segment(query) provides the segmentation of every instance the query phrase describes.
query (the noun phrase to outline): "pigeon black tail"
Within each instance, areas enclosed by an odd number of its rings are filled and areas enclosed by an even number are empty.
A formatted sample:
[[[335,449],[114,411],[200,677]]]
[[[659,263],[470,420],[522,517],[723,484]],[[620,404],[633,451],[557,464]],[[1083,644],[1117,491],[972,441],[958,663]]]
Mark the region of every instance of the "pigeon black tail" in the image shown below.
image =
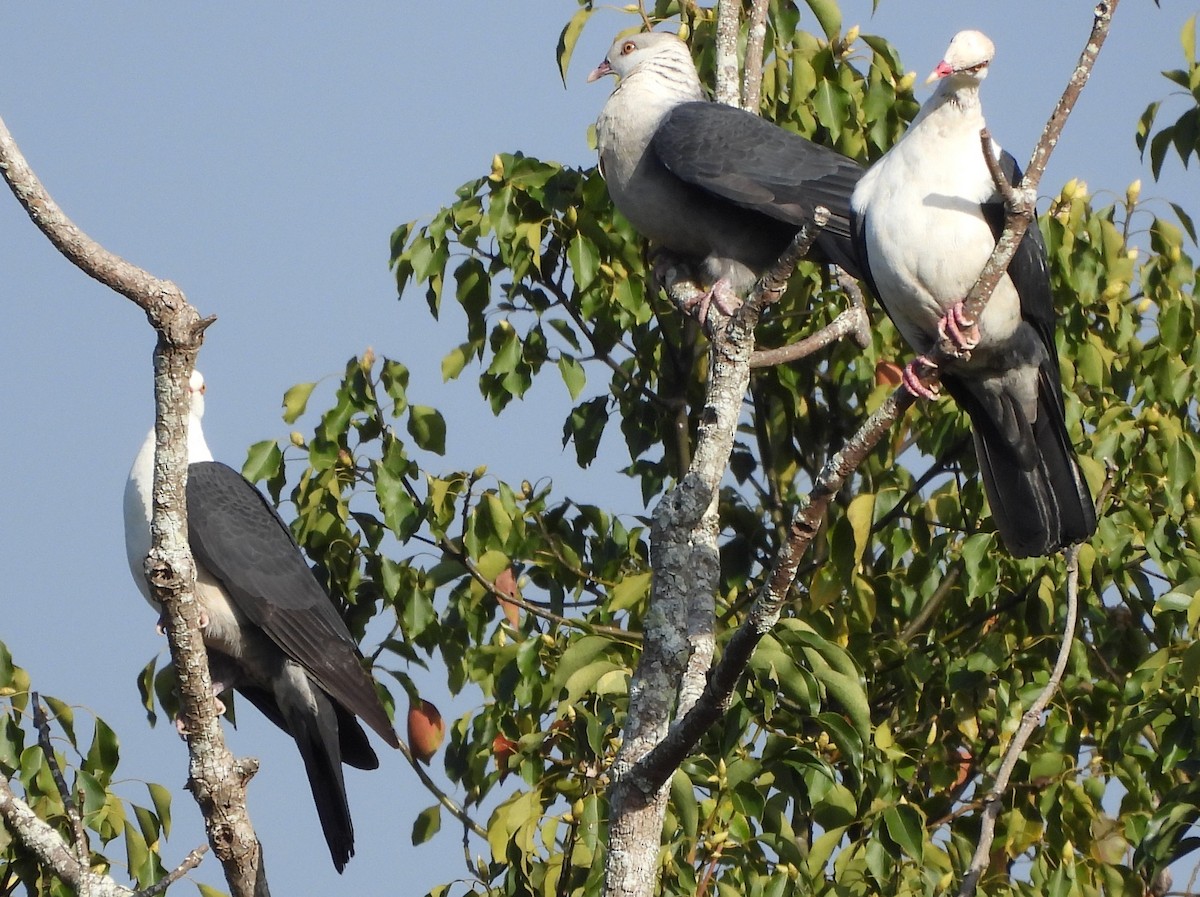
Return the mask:
[[[287,713],[289,728],[301,753],[322,829],[335,867],[340,874],[354,853],[354,836],[343,776],[336,714],[333,705],[325,695],[314,688],[314,695],[317,699],[317,713]]]
[[[1097,525],[1093,500],[1071,447],[1056,386],[1041,376],[1039,384],[1038,420],[1032,426],[1035,449],[1032,465],[1023,464],[1010,446],[990,424],[987,416],[971,414],[976,453],[995,524],[1006,547],[1013,556],[1020,558],[1050,555],[1090,537]]]

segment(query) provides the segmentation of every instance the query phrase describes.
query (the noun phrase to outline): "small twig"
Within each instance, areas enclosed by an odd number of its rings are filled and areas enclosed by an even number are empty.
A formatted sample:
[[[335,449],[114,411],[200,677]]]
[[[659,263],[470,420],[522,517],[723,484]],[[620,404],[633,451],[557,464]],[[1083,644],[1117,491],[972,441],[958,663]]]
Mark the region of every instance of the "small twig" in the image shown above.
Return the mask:
[[[758,314],[763,307],[778,301],[786,290],[790,277],[799,261],[806,256],[820,231],[828,222],[830,214],[826,207],[818,205],[813,212],[812,221],[802,225],[780,257],[761,275],[752,292],[737,314]]]
[[[960,578],[965,566],[960,557],[947,571],[930,597],[916,614],[901,631],[896,639],[902,643],[906,643],[912,640],[917,634],[921,632],[929,621],[937,612]]]
[[[188,853],[178,866],[156,883],[147,888],[137,892],[136,897],[156,897],[189,872],[198,867],[210,847],[203,843]]]
[[[743,109],[758,114],[761,101],[761,90],[766,30],[766,19],[769,5],[768,0],[753,0],[748,18],[748,29],[741,105]]]
[[[401,738],[398,748],[426,788],[442,806],[463,824],[472,833],[483,839],[487,839],[487,831],[470,817],[470,815],[435,783],[412,753],[408,745]]]
[[[967,433],[954,443],[925,471],[918,477],[906,492],[893,506],[891,510],[871,526],[872,534],[881,531],[904,514],[907,505],[928,483],[948,470],[950,462],[958,457],[972,439],[971,435]]]
[[[1005,751],[992,787],[985,798],[979,841],[970,865],[958,892],[958,897],[972,897],[979,880],[989,864],[991,847],[995,836],[995,825],[1002,806],[1002,799],[1020,755],[1033,732],[1041,724],[1041,716],[1059,686],[1067,665],[1076,627],[1078,606],[1078,562],[1079,546],[1075,545],[1066,550],[1067,581],[1066,592],[1067,603],[1063,637],[1053,669],[1048,682],[1030,708],[1023,714],[1019,728]]]
[[[847,336],[852,336],[856,338],[867,319],[865,310],[859,307],[852,307],[841,311],[832,322],[817,332],[794,343],[773,349],[758,350],[750,357],[750,367],[755,369],[783,364],[804,358]]]
[[[72,794],[57,760],[52,742],[48,719],[40,700],[40,695],[36,691],[31,693],[33,721],[38,733],[38,741],[63,803],[65,813],[71,825],[76,859],[84,867],[89,865],[90,847],[76,795]]]

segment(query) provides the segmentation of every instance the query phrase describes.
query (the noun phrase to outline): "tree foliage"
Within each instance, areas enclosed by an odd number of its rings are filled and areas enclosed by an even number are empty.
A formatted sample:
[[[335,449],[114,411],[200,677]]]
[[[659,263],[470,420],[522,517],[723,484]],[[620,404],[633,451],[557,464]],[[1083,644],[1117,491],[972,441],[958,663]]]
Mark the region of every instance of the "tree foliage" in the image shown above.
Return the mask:
[[[728,714],[672,777],[659,866],[662,894],[935,894],[957,883],[979,837],[979,805],[1024,709],[1045,683],[1062,630],[1062,560],[1011,560],[996,539],[962,415],[947,401],[916,406],[840,495],[778,627],[762,641]],[[624,719],[652,581],[646,524],[557,494],[550,481],[507,483],[478,470],[437,472],[450,433],[437,409],[416,403],[402,359],[350,358],[330,408],[310,409],[311,383],[285,395],[285,421],[302,426],[287,442],[254,445],[244,470],[290,510],[295,534],[357,635],[381,618],[389,631],[366,651],[397,694],[420,700],[411,667],[439,671],[451,691],[481,694],[482,707],[452,722],[441,763],[466,816],[486,812],[487,861],[433,894],[599,894],[607,830],[606,776]],[[1122,201],[1104,206],[1077,180],[1061,188],[1042,218],[1060,317],[1058,335],[1068,422],[1093,493],[1102,496],[1100,530],[1079,556],[1086,607],[1061,688],[1005,796],[990,871],[979,887],[987,894],[1139,894],[1164,866],[1197,845],[1190,831],[1200,812],[1194,747],[1200,735],[1200,575],[1197,269],[1187,251],[1193,225],[1181,206],[1163,218],[1131,187]],[[573,404],[560,430],[581,468],[594,463],[601,439],[620,440],[645,501],[655,503],[687,467],[707,365],[705,335],[651,287],[642,241],[612,209],[599,174],[507,152],[427,222],[402,224],[392,236],[392,265],[404,303],[423,297],[434,321],[452,300],[466,315],[441,365],[446,379],[471,375],[495,415],[544,378],[560,378]],[[871,347],[838,343],[806,361],[756,370],[720,501],[722,540],[718,643],[735,629],[819,468],[891,389],[885,364],[909,354],[887,319],[875,312]],[[764,116],[866,162],[893,144],[918,106],[896,51],[881,37],[843,33],[835,3],[771,4],[762,100]],[[74,753],[61,759],[85,785],[85,819],[104,844],[122,834],[139,883],[162,876],[157,844],[170,825],[167,806],[152,789],[153,810],[118,801],[109,793],[116,743],[101,722],[86,754],[76,744],[69,707],[49,704]],[[0,769],[70,835],[26,726],[28,684],[0,653]],[[760,345],[783,345],[828,323],[848,301],[823,271],[805,263],[757,331]],[[1156,174],[1169,145],[1187,162],[1194,109],[1151,138],[1157,104],[1138,127]],[[712,68],[710,11],[662,2],[655,16],[679,13],[705,74]],[[38,893],[59,893],[14,841],[0,841],[7,876]],[[437,831],[448,806],[435,795],[414,821],[414,843]],[[564,69],[591,4],[568,23],[558,48]],[[1195,52],[1183,30],[1189,70],[1167,76],[1196,93]]]
[[[1197,58],[1197,18],[1194,14],[1184,25],[1181,32],[1181,41],[1186,65],[1186,69],[1176,69],[1163,72],[1163,76],[1181,89],[1186,108],[1174,123],[1160,126],[1157,133],[1152,133],[1164,101],[1150,103],[1138,123],[1135,140],[1144,157],[1148,148],[1154,177],[1158,178],[1168,153],[1173,147],[1185,166],[1193,154],[1200,160],[1200,62]],[[1192,240],[1196,241],[1196,234],[1189,220],[1187,224]]]

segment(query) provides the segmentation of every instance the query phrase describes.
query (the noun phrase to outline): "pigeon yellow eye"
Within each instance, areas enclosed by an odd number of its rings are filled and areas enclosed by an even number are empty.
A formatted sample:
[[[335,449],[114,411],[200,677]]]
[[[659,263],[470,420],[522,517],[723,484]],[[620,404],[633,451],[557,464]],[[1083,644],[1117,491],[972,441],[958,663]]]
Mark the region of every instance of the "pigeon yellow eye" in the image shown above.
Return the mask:
[[[635,51],[637,48],[635,43],[631,41],[625,43],[622,47],[622,55],[627,55]]]

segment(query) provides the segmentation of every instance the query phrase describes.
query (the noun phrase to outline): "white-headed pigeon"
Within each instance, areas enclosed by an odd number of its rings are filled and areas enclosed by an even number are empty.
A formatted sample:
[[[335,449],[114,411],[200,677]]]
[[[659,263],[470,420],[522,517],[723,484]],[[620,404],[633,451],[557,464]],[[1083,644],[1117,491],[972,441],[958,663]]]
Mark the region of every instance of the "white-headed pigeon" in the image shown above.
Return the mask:
[[[620,79],[598,118],[596,129],[600,168],[613,202],[644,238],[697,267],[701,284],[721,307],[732,305],[785,250],[801,226],[811,221],[816,205],[829,210],[830,219],[815,240],[816,256],[859,274],[850,228],[849,196],[863,171],[856,162],[742,110],[706,100],[688,47],[672,33],[642,33],[616,40],[602,63],[588,76],[590,82],[612,73]]]
[[[363,769],[376,769],[379,761],[356,717],[360,717],[392,747],[398,747],[397,737],[350,633],[309,566],[289,530],[271,504],[234,469],[213,460],[201,429],[204,383],[197,371],[190,380],[191,410],[189,423],[187,500],[189,541],[197,566],[196,595],[202,609],[203,640],[207,648],[215,690],[233,687],[294,739],[300,751],[331,857],[339,873],[354,853],[354,836],[342,772],[342,762]],[[125,489],[124,512],[128,561],[136,584],[156,609],[143,568],[149,551],[155,433],[152,429],[136,457]]]
[[[993,42],[975,30],[957,34],[929,80],[941,81],[905,134],[860,180],[852,198],[855,238],[866,279],[909,344],[923,356],[945,335],[970,355],[942,366],[941,382],[970,417],[978,460],[995,523],[1006,547],[1015,557],[1044,556],[1087,538],[1096,528],[1095,509],[1067,433],[1054,333],[1055,316],[1043,240],[1035,222],[1029,228],[978,323],[965,319],[961,303],[983,268],[1003,229],[1003,205],[982,153],[980,133],[985,124],[978,92],[994,54]],[[905,382],[915,394],[926,395],[914,365],[929,364],[923,357],[905,369]],[[995,147],[1002,169],[1014,185],[1021,176],[1014,158]]]

